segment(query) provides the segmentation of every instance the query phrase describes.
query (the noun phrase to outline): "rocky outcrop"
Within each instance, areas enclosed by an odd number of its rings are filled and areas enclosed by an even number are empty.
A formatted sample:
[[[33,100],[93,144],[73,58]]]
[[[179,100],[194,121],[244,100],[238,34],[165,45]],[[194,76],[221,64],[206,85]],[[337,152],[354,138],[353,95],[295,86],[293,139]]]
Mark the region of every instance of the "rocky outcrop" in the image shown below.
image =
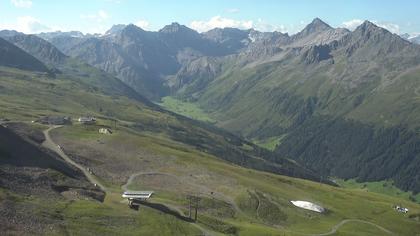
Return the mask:
[[[330,47],[327,45],[316,45],[312,46],[303,53],[302,58],[302,59],[305,64],[309,64],[318,63],[321,61],[329,59],[333,58],[332,57]]]

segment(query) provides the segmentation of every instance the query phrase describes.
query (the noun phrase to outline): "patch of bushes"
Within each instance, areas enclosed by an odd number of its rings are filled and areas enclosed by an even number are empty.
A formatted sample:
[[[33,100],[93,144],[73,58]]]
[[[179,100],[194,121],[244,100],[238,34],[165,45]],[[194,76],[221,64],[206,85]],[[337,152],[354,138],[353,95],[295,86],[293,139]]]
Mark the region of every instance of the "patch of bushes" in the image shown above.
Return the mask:
[[[260,192],[256,192],[256,196],[257,195],[260,202],[260,204],[257,213],[258,213],[258,217],[264,221],[265,222],[274,225],[279,225],[283,223],[287,220],[287,215],[283,212],[281,210],[277,204],[275,204],[262,193]]]
[[[239,203],[239,208],[251,217],[259,220],[267,224],[274,225],[280,225],[284,223],[287,219],[287,215],[280,209],[280,207],[271,200],[263,193],[258,191],[254,192],[248,191],[246,195],[243,195],[237,199]]]
[[[199,210],[207,213],[213,216],[225,218],[233,218],[235,215],[235,211],[232,206],[232,205],[226,202],[213,198],[201,198],[201,200],[199,204]]]
[[[408,217],[411,219],[418,221],[420,221],[420,213],[412,213],[411,215],[410,213]]]

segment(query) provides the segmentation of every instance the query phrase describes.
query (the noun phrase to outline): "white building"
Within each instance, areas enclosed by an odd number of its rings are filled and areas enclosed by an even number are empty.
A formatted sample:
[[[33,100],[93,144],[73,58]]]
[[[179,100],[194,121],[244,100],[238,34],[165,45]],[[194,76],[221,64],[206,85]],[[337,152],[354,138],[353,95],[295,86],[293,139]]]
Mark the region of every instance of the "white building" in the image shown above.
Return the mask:
[[[93,117],[79,117],[78,122],[82,123],[83,124],[94,124],[96,121],[97,120]]]
[[[100,128],[99,131],[99,133],[104,134],[112,134],[112,130],[108,128]]]
[[[122,197],[127,199],[129,207],[133,209],[138,210],[140,204],[148,199],[152,196],[154,192],[152,191],[125,191],[122,195]]]
[[[122,195],[123,198],[126,198],[130,200],[146,200],[150,198],[153,194],[155,192],[151,191],[125,191]]]

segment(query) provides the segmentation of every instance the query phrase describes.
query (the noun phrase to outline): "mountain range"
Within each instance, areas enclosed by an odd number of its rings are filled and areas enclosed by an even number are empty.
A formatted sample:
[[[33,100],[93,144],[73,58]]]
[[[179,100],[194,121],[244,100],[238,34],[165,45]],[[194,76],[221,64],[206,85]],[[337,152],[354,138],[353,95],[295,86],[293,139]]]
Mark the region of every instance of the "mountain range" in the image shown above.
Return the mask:
[[[333,179],[354,179],[361,182],[377,182],[399,187],[398,194],[408,194],[412,202],[420,191],[420,46],[367,21],[353,31],[332,27],[317,17],[301,31],[293,35],[276,32],[260,32],[252,29],[220,28],[200,33],[177,23],[172,23],[155,32],[144,30],[134,25],[115,25],[103,35],[86,35],[79,32],[54,32],[29,35],[11,30],[0,31],[0,202],[0,229],[17,234],[43,234],[47,228],[54,234],[97,234],[98,230],[106,234],[129,234],[140,229],[146,234],[173,235],[215,232],[234,235],[267,233],[267,235],[290,232],[313,234],[316,223],[318,233],[326,232],[332,227],[337,229],[349,219],[359,219],[383,233],[388,229],[403,235],[418,232],[418,212],[402,218],[391,206],[397,199],[363,191],[338,188]],[[142,214],[131,213],[121,204],[120,191],[128,187],[156,189],[156,197],[142,207]],[[168,98],[200,108],[214,123],[208,123],[194,120],[165,109],[156,103]],[[92,125],[73,124],[56,127],[36,123],[43,118],[84,115],[97,117],[97,123]],[[289,203],[295,199],[309,200],[324,205],[327,210],[325,214],[317,214],[296,208]],[[191,193],[200,198],[199,219],[196,223],[185,213],[191,210]],[[87,178],[85,169],[106,187],[100,189]],[[82,168],[63,161],[59,153],[64,153]],[[418,204],[397,198],[406,206],[418,211]],[[272,141],[272,151],[256,145]],[[97,133],[102,127],[113,131],[107,135]]]
[[[81,233],[96,233],[95,229],[89,227],[88,218],[96,221],[94,208],[110,209],[104,197],[113,198],[125,181],[143,170],[165,177],[164,168],[168,167],[177,171],[189,170],[184,176],[192,180],[179,182],[184,186],[180,189],[184,198],[193,186],[200,186],[195,181],[206,173],[219,184],[225,178],[216,176],[239,171],[225,171],[230,168],[239,169],[245,173],[286,175],[323,182],[334,185],[331,181],[322,178],[313,171],[302,166],[293,161],[279,156],[231,133],[208,124],[192,120],[165,110],[151,102],[117,78],[84,62],[66,55],[49,42],[35,35],[27,35],[13,31],[1,31],[0,86],[0,220],[0,230],[17,234],[44,234],[49,231],[61,235],[69,230]],[[76,119],[63,127],[48,126],[41,120],[60,117],[79,117],[85,115],[96,116],[97,123],[89,126],[78,124]],[[226,197],[213,187],[210,194],[209,179],[193,192],[205,196],[211,196],[208,200],[212,204],[218,197],[231,213],[231,197]],[[127,212],[127,206],[118,203],[118,207],[107,214],[99,213],[104,220],[116,219]],[[98,178],[105,181],[110,190],[93,185],[84,172],[86,168]],[[107,137],[99,135],[97,130],[104,127],[114,130],[112,136]],[[176,220],[176,225],[168,228],[184,232],[193,226],[183,225]],[[174,219],[159,216],[153,222],[174,224]],[[216,229],[221,233],[238,229],[219,220],[218,225],[223,224],[228,229]],[[128,225],[124,222],[114,222],[115,232],[121,233],[121,228]],[[78,164],[68,163],[57,150],[64,152]],[[71,217],[73,213],[82,214],[81,209],[87,210],[88,217]],[[212,225],[215,218],[203,215],[206,224]],[[147,234],[159,232],[159,228],[148,229]],[[80,209],[77,204],[87,204]],[[157,213],[152,209],[145,212]],[[174,211],[175,216],[183,216]],[[54,128],[53,132],[46,134]]]
[[[4,43],[15,50],[14,54],[18,54],[21,59],[27,57],[33,59],[33,61],[23,62],[36,65],[37,66],[41,65],[44,67],[37,67],[33,66],[20,68],[20,65],[14,65],[10,62],[5,62],[0,65],[10,67],[42,72],[42,70],[49,72],[49,76],[70,77],[74,80],[78,77],[81,77],[80,81],[94,87],[88,89],[93,89],[108,96],[124,96],[133,99],[144,107],[159,112],[166,112],[159,107],[142,96],[120,81],[101,71],[87,65],[80,64],[80,62],[65,55],[54,46],[45,40],[35,35],[27,35],[20,33],[11,35],[6,31],[1,31],[0,35],[7,39]],[[268,171],[278,171],[294,175],[302,175],[301,178],[319,179],[319,177],[311,171],[302,169],[286,159],[278,158],[274,154],[259,148],[253,144],[244,140],[242,141],[254,146],[256,155],[264,155],[266,160],[258,164],[259,157],[253,160],[248,164],[252,165],[259,166]],[[247,155],[243,151],[233,154],[234,150],[230,148],[223,151],[217,147],[216,143],[210,145],[207,141],[201,144],[197,143],[195,144],[202,148],[213,147],[208,151],[222,154],[237,164],[248,162],[243,160],[240,162],[239,156]],[[195,126],[215,133],[209,136],[219,135],[235,143],[237,142],[241,143],[241,139],[222,130],[219,130],[205,124],[196,123],[190,119],[182,121],[188,123],[191,129]],[[193,132],[189,130],[190,135],[189,141],[195,143],[193,135],[199,135],[202,131]],[[9,57],[4,60],[14,62],[14,57]],[[112,117],[117,115],[113,113],[109,112],[105,114]],[[179,135],[174,139],[182,139],[183,135]],[[184,119],[174,114],[172,114],[180,119]],[[236,160],[235,155],[239,155]],[[232,153],[227,156],[226,153]],[[182,129],[178,127],[174,129]]]
[[[214,29],[203,33],[199,33],[185,26],[173,23],[156,32],[146,31],[134,25],[117,25],[101,36],[83,36],[72,34],[40,34],[65,54],[94,66],[114,75],[137,92],[154,101],[158,101],[165,96],[172,96],[185,101],[196,103],[217,121],[217,125],[247,138],[259,140],[274,139],[279,140],[276,151],[281,155],[295,160],[326,175],[365,180],[393,179],[402,189],[419,191],[418,174],[412,174],[419,164],[419,153],[415,148],[404,154],[398,149],[399,139],[415,143],[419,142],[417,130],[419,126],[418,91],[419,83],[416,79],[420,62],[420,47],[395,34],[366,21],[353,31],[331,27],[317,17],[301,31],[293,35],[276,32],[263,32],[230,28]],[[312,137],[306,134],[318,132],[318,126],[339,126],[321,136]],[[341,152],[343,144],[341,140],[355,142],[355,147],[345,152]],[[359,147],[358,139],[380,144],[375,148],[365,146]],[[337,133],[342,135],[327,145],[319,145]],[[381,141],[385,137],[391,140],[386,144]],[[341,170],[350,166],[347,172]]]

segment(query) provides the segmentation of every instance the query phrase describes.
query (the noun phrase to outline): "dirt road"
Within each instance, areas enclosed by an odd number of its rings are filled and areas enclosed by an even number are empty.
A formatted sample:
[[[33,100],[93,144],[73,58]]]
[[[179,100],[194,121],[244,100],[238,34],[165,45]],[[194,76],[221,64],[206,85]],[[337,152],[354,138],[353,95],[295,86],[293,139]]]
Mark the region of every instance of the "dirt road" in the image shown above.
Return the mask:
[[[67,162],[72,165],[81,170],[89,181],[93,184],[99,187],[102,191],[106,192],[108,190],[92,175],[87,169],[81,165],[75,162],[69,157],[65,154],[61,147],[56,144],[51,138],[49,134],[50,131],[56,128],[59,128],[63,126],[53,126],[48,129],[43,131],[45,137],[45,141],[41,144],[45,147],[55,152]]]
[[[329,232],[321,234],[314,234],[311,236],[326,236],[335,234],[338,230],[339,228],[348,223],[355,222],[367,224],[371,225],[377,228],[385,233],[389,235],[395,235],[394,233],[378,225],[371,222],[366,221],[362,220],[354,219],[348,219],[342,221],[333,227]]]

